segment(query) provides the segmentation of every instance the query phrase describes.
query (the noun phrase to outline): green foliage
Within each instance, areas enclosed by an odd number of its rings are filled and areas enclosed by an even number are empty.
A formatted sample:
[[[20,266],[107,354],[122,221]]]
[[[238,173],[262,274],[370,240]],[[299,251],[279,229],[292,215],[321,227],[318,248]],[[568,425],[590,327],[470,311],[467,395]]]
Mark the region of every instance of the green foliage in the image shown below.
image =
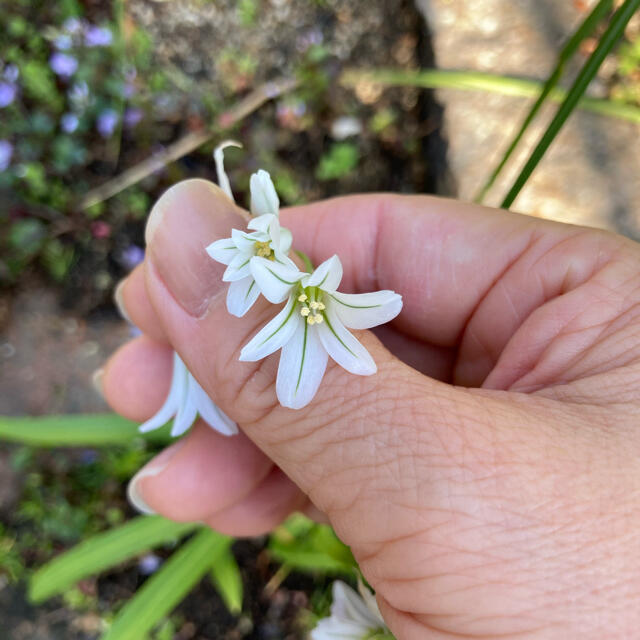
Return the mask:
[[[0,524],[0,575],[6,576],[10,582],[15,582],[21,578],[25,572],[25,568],[17,542],[16,537],[8,534],[2,524]]]
[[[566,97],[518,176],[501,204],[503,208],[508,208],[514,201],[568,118],[576,107],[579,101],[597,72],[605,58],[618,42],[628,22],[640,6],[640,0],[625,0],[621,7],[617,10],[597,46],[584,65],[569,90]]]
[[[237,11],[241,22],[243,26],[250,26],[255,23],[258,11],[258,4],[257,0],[241,0],[238,4]]]
[[[351,574],[357,565],[349,548],[340,541],[329,526],[318,524],[299,514],[294,514],[282,525],[275,530],[271,536],[269,543],[269,549],[274,558],[294,569],[329,574]]]
[[[102,640],[139,640],[152,630],[182,599],[200,580],[217,560],[217,554],[224,550],[220,535],[208,529],[202,529],[167,560],[160,570],[148,579],[132,598],[123,607]]]
[[[69,415],[30,417],[12,417],[0,416],[0,438],[10,441],[39,446],[100,446],[131,443],[135,438],[142,438],[157,442],[167,442],[169,429],[165,428],[146,434],[138,434],[137,424],[113,414],[75,414]]]
[[[232,539],[221,537],[220,544],[221,548],[218,553],[211,569],[211,578],[214,585],[217,589],[230,612],[235,615],[239,614],[242,610],[243,592],[243,585],[240,570],[231,549]]]
[[[525,118],[519,130],[508,147],[499,163],[489,177],[474,200],[480,203],[491,187],[504,167],[542,106],[561,78],[566,65],[578,50],[581,44],[592,32],[610,10],[613,4],[612,0],[600,0],[560,51],[556,65],[543,87],[538,98]]]
[[[332,145],[327,153],[321,157],[315,174],[318,179],[324,181],[338,179],[351,173],[357,167],[359,159],[359,151],[356,145],[348,142],[340,142]]]
[[[52,596],[65,591],[79,580],[113,566],[154,547],[174,541],[185,535],[196,526],[192,524],[175,523],[158,516],[141,516],[119,527],[85,540],[71,550],[55,558],[36,572],[30,581],[29,596],[33,602],[40,602]]]

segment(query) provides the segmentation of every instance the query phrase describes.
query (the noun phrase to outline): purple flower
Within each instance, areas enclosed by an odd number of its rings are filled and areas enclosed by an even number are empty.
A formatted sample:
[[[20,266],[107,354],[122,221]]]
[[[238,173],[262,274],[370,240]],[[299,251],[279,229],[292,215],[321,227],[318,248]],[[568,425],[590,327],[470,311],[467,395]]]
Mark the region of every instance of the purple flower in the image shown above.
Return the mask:
[[[0,82],[0,109],[9,106],[15,99],[17,92],[17,88],[14,84],[7,82]]]
[[[0,140],[0,172],[4,171],[9,167],[13,153],[13,145],[9,141],[5,140]]]
[[[18,67],[14,64],[8,64],[5,68],[3,74],[4,78],[9,82],[13,83],[16,82],[19,76],[19,71]]]
[[[57,36],[54,40],[54,47],[59,50],[69,50],[72,46],[72,37],[68,34],[64,34]]]
[[[79,123],[79,119],[77,115],[73,113],[65,113],[61,118],[60,123],[62,130],[66,133],[73,133],[77,128]]]
[[[101,27],[90,25],[85,32],[85,45],[91,47],[107,46],[111,44],[113,39],[112,33],[110,29],[106,27]]]
[[[141,109],[132,107],[126,109],[123,117],[124,124],[129,128],[133,128],[141,121],[143,117],[143,113]]]
[[[130,98],[136,93],[136,89],[135,85],[131,82],[125,82],[122,89],[122,94],[125,99],[129,99]]]
[[[49,63],[51,68],[56,74],[67,78],[72,76],[78,68],[78,62],[76,58],[70,55],[58,52],[55,52],[50,58]]]
[[[105,109],[99,114],[97,122],[97,128],[101,136],[105,138],[111,137],[119,120],[118,114],[112,109]]]
[[[123,250],[121,254],[121,261],[124,267],[128,270],[133,270],[135,266],[141,263],[144,259],[145,254],[144,249],[134,244],[132,244]]]
[[[82,22],[78,18],[74,17],[69,17],[71,18],[66,19],[63,24],[63,28],[67,33],[71,34],[75,34],[81,31],[82,27]]]
[[[154,573],[161,566],[162,562],[161,558],[153,553],[149,553],[144,556],[139,560],[138,564],[139,570],[142,575],[149,575]]]

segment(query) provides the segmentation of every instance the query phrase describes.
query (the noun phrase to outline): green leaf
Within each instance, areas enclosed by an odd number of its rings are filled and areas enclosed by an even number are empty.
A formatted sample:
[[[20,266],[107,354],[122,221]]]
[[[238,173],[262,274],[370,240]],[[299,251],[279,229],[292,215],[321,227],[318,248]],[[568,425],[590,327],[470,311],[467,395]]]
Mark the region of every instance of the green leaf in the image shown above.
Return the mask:
[[[46,227],[41,221],[34,218],[27,218],[16,221],[11,225],[8,236],[8,244],[21,255],[25,257],[32,256],[39,251],[46,237]]]
[[[501,172],[545,101],[559,81],[569,60],[574,56],[581,44],[593,31],[610,10],[614,0],[600,0],[590,13],[560,51],[556,65],[543,87],[538,98],[533,105],[524,120],[519,130],[508,147],[500,161],[476,196],[474,201],[480,203],[484,198]]]
[[[316,170],[316,177],[320,180],[326,181],[340,178],[349,174],[356,168],[359,158],[359,153],[358,149],[354,144],[346,142],[333,144],[327,153],[322,156]]]
[[[340,541],[329,526],[316,524],[303,516],[296,514],[275,530],[271,536],[268,547],[272,555],[278,560],[295,569],[306,571],[328,573],[351,573],[357,565],[349,548]]]
[[[211,578],[214,585],[217,589],[230,612],[234,615],[238,614],[242,611],[243,593],[243,586],[241,574],[238,565],[231,549],[232,539],[227,539],[223,544],[221,551],[211,569]]]
[[[640,5],[640,0],[625,0],[624,4],[617,10],[595,49],[579,73],[554,117],[506,196],[501,204],[502,208],[508,208],[514,201],[568,118],[575,108],[606,57],[620,38],[627,24]]]
[[[168,429],[164,428],[147,434],[140,434],[137,429],[137,424],[113,414],[72,414],[35,417],[16,417],[0,416],[0,438],[10,441],[36,446],[101,446],[130,443],[134,438],[144,438],[154,442],[164,443],[169,441]]]
[[[167,560],[163,567],[147,580],[131,600],[126,603],[115,619],[112,626],[101,640],[140,640],[178,604],[199,581],[217,559],[217,555],[223,548],[220,542],[221,535],[209,529],[202,529]]]
[[[364,81],[385,86],[413,86],[434,89],[449,89],[469,91],[481,91],[522,98],[537,98],[543,88],[543,84],[536,80],[472,71],[448,70],[398,70],[394,69],[364,70],[351,69],[344,72],[340,79],[342,84],[350,87]],[[640,110],[637,106],[583,96],[577,106],[583,110],[640,124]],[[548,100],[558,103],[564,101],[568,91],[556,86],[548,95]]]
[[[140,516],[119,527],[92,537],[84,541],[69,551],[55,558],[41,568],[32,576],[29,586],[29,598],[34,602],[40,602],[66,590],[85,577],[95,574],[159,545],[179,539],[197,526],[191,523],[176,523],[158,516]]]

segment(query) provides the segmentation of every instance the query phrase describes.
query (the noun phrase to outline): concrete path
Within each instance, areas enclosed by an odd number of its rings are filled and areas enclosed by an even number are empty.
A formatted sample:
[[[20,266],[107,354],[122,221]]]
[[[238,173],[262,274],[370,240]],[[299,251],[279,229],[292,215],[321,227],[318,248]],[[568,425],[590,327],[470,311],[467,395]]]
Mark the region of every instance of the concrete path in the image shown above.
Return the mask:
[[[512,208],[517,211],[552,219],[615,230],[640,239],[640,126],[583,112],[574,112]],[[559,2],[555,0],[416,0],[432,31],[437,66],[446,69],[466,69],[544,79],[553,67],[557,52],[587,14],[577,6],[593,7],[593,2]],[[527,100],[483,93],[442,90],[436,93],[445,108],[445,123],[449,144],[449,164],[457,184],[458,197],[472,199],[516,132],[531,103]],[[487,204],[497,206],[555,111],[550,107],[539,117],[497,184],[486,199]],[[602,81],[595,80],[589,91],[594,95],[602,92]],[[580,63],[586,58],[580,54]]]

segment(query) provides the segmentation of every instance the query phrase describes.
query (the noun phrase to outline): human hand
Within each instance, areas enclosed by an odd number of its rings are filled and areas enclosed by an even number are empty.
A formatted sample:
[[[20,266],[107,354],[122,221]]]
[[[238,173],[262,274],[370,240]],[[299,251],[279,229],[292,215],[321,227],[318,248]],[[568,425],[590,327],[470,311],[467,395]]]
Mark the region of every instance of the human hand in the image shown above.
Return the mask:
[[[295,509],[328,519],[352,552],[376,592],[382,613],[398,640],[473,638],[632,638],[640,627],[640,436],[637,424],[640,402],[640,246],[615,235],[430,197],[374,195],[341,198],[281,212],[282,225],[292,230],[296,248],[305,251],[316,264],[337,252],[344,265],[343,291],[394,290],[403,295],[403,313],[389,326],[357,335],[379,365],[376,376],[356,377],[330,364],[314,402],[297,412],[278,406],[275,393],[277,355],[257,363],[238,362],[239,350],[276,312],[263,298],[241,320],[227,314],[222,269],[205,254],[205,246],[242,224],[235,206],[212,184],[194,179],[174,186],[155,205],[147,226],[147,257],[118,290],[129,317],[146,334],[121,348],[106,365],[102,379],[104,394],[115,410],[139,422],[156,412],[169,386],[172,344],[217,405],[241,425],[242,435],[229,439],[200,424],[148,465],[133,479],[133,494],[157,512],[177,520],[201,521],[231,535],[253,535],[269,530]]]

